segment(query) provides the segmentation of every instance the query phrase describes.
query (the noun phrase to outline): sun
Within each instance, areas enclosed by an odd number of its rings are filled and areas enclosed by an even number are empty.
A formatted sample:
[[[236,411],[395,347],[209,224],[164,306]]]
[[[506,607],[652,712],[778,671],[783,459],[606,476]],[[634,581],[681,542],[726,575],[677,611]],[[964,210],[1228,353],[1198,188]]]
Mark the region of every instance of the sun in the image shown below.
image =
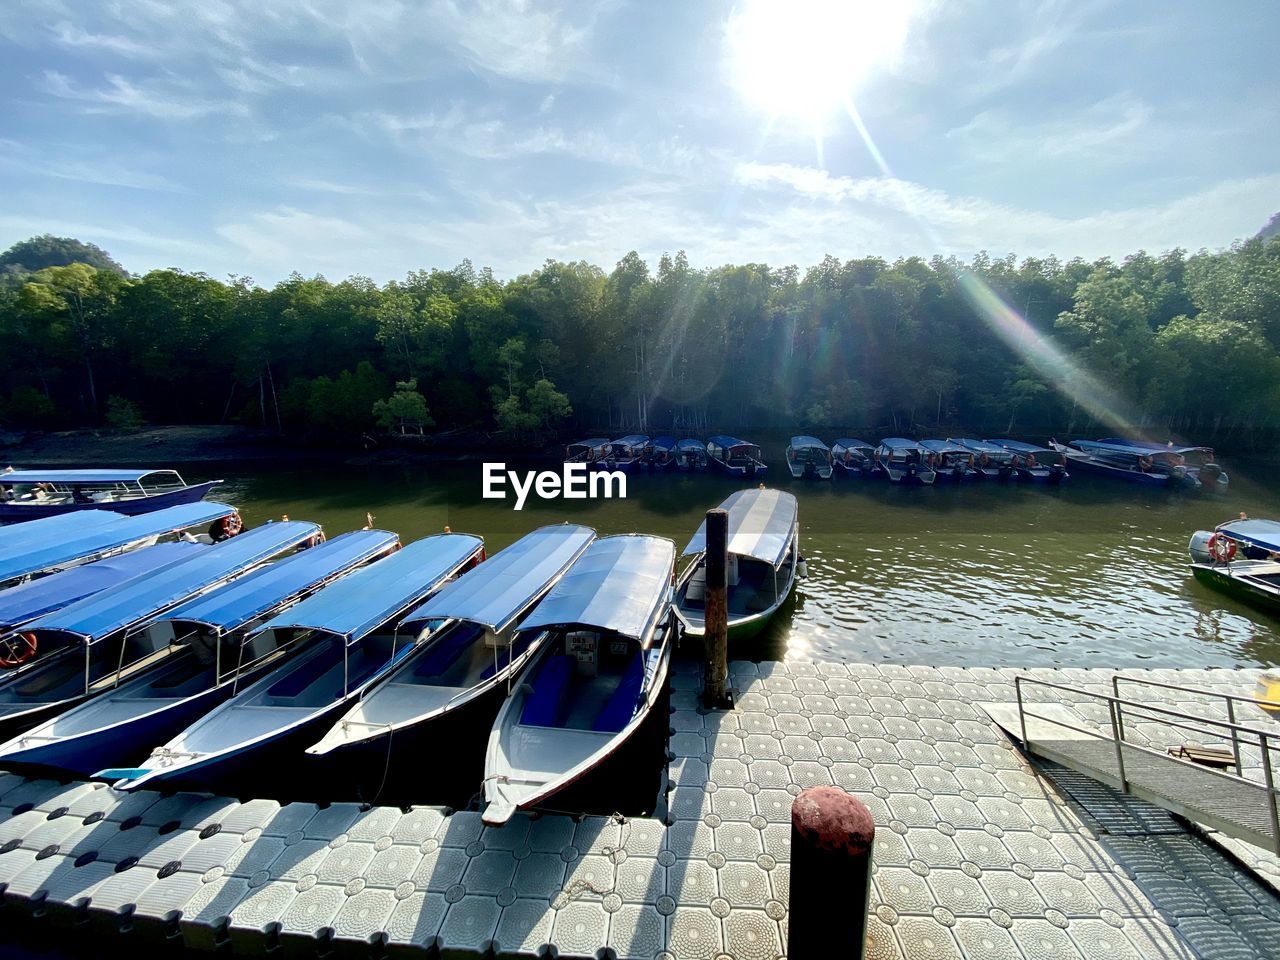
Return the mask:
[[[771,120],[792,120],[818,129],[833,114],[843,111],[860,85],[874,68],[892,62],[901,52],[915,5],[907,0],[750,0],[730,16],[726,29],[734,86],[747,102],[768,114]]]

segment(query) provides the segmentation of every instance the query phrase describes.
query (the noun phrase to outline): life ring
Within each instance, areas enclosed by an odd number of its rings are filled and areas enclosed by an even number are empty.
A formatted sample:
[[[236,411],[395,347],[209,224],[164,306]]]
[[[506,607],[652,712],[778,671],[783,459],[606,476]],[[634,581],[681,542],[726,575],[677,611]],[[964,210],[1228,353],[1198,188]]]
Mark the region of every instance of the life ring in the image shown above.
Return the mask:
[[[223,539],[231,538],[239,534],[243,529],[243,521],[238,512],[234,512],[220,520],[220,531]]]
[[[37,636],[33,633],[28,632],[9,636],[0,642],[0,667],[9,668],[17,668],[33,659],[37,651],[38,645]]]
[[[1207,550],[1215,562],[1228,563],[1237,555],[1237,545],[1234,540],[1215,532],[1210,538],[1207,544]]]

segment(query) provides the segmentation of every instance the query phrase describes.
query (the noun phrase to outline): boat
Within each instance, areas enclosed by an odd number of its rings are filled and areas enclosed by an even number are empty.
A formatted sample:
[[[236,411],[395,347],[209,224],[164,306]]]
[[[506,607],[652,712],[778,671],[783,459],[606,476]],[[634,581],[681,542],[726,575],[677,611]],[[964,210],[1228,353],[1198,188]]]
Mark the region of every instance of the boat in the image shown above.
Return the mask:
[[[221,587],[188,600],[146,625],[144,647],[172,650],[161,666],[102,692],[0,745],[0,767],[49,769],[88,777],[104,767],[139,762],[155,744],[169,739],[294,650],[275,632],[257,635],[251,645],[242,642],[254,627],[350,572],[393,551],[398,544],[397,535],[376,529],[350,532],[265,565]],[[158,545],[154,550],[193,544]]]
[[[580,463],[591,464],[606,457],[609,442],[607,438],[592,438],[572,443],[566,446],[564,463]]]
[[[60,469],[56,470],[8,470],[0,475],[0,522],[20,522],[67,513],[104,509],[127,515],[136,515],[176,505],[200,501],[222,480],[188,485],[176,471],[168,469]]]
[[[1280,521],[1242,518],[1220,524],[1212,531],[1199,530],[1192,535],[1189,545],[1192,571],[1197,580],[1222,592],[1273,614],[1280,614]]]
[[[926,451],[926,465],[933,469],[939,482],[947,481],[958,482],[978,475],[974,466],[975,457],[972,451],[948,440],[926,439],[919,442],[920,447]]]
[[[596,469],[614,471],[630,472],[640,463],[649,438],[643,435],[629,435],[607,443],[604,457],[595,461]]]
[[[197,503],[179,505],[139,516],[119,516],[105,522],[90,514],[80,514],[77,518],[89,521],[84,530],[65,528],[65,522],[60,518],[33,521],[18,528],[40,529],[41,536],[31,540],[22,540],[0,551],[0,586],[13,584],[157,542],[160,538],[184,534],[191,538],[190,531],[208,526],[223,537],[242,528],[236,508],[223,503],[204,501]],[[42,529],[44,524],[56,524],[53,530]]]
[[[93,530],[103,528],[124,518],[124,514],[105,510],[99,510],[59,514],[42,519],[0,526],[0,555],[10,555],[23,549],[30,549],[31,545],[40,545],[52,539],[72,535],[86,534]]]
[[[665,687],[675,630],[671,615],[671,577],[674,566],[674,543],[664,538],[634,534],[597,539],[523,622],[520,629],[548,633],[541,650],[523,670],[492,726],[485,758],[483,823],[496,826],[508,822],[517,811],[540,806],[567,807],[569,789],[589,776],[602,783],[611,759],[619,770],[629,743],[638,742],[650,716],[666,732],[668,720],[664,709],[655,710]]]
[[[1048,442],[1052,449],[1064,455],[1072,469],[1149,486],[1198,491],[1202,485],[1197,473],[1190,470],[1176,448],[1142,444],[1141,446],[1113,438],[1099,441],[1076,440],[1064,445],[1053,439]]]
[[[984,441],[999,446],[1009,451],[1012,455],[1013,466],[1020,480],[1043,483],[1058,484],[1069,478],[1065,455],[1049,447],[1008,439],[992,439]]]
[[[298,643],[303,649],[158,747],[139,767],[102,770],[96,775],[125,790],[179,783],[207,787],[232,778],[247,783],[255,776],[287,770],[366,690],[413,649],[413,638],[402,634],[400,626],[403,617],[441,587],[480,562],[484,548],[480,537],[449,533],[424,538],[333,583],[255,629],[243,639],[244,645]]]
[[[1205,446],[1179,446],[1169,442],[1165,444],[1128,440],[1113,437],[1094,441],[1076,441],[1075,445],[1088,452],[1098,452],[1105,455],[1117,448],[1127,448],[1145,456],[1151,463],[1162,461],[1182,470],[1198,481],[1203,492],[1219,494],[1225,493],[1229,486],[1229,476],[1215,460],[1213,448]]]
[[[763,487],[735,492],[719,506],[728,512],[728,633],[731,640],[750,638],[761,630],[793,590],[800,561],[798,549],[798,511],[796,498],[788,493]],[[706,550],[706,524],[705,519],[681,554],[692,559],[677,582],[674,609],[687,635],[700,637],[705,634]]]
[[[873,445],[862,440],[847,438],[839,438],[831,447],[835,470],[844,476],[855,477],[866,477],[875,474],[873,458],[875,449]]]
[[[927,465],[928,452],[913,440],[902,438],[885,438],[873,453],[873,461],[879,473],[891,482],[909,484],[933,484],[936,479],[936,472]]]
[[[699,440],[691,438],[687,438],[677,441],[675,458],[677,469],[682,472],[702,472],[706,470],[708,462],[708,453],[706,444]]]
[[[994,443],[974,438],[951,439],[947,441],[968,450],[974,455],[973,469],[977,477],[982,479],[1006,481],[1016,479],[1018,475],[1014,465],[1014,456],[1011,451]]]
[[[763,477],[767,470],[758,445],[729,436],[720,435],[710,438],[706,444],[709,460],[720,470],[734,477]]]
[[[643,451],[643,461],[650,471],[667,471],[675,466],[675,455],[677,442],[675,436],[663,435],[650,440]]]
[[[425,736],[441,725],[434,722],[458,713],[492,692],[506,693],[509,680],[538,649],[547,632],[521,629],[520,621],[595,540],[595,531],[585,526],[562,524],[536,529],[488,559],[475,570],[449,584],[404,618],[401,629],[409,637],[422,636],[411,651],[365,692],[306,752],[313,756],[351,752],[351,748],[371,748],[379,759],[386,759],[391,741],[407,750],[406,735]]]
[[[164,637],[150,635],[144,627],[182,602],[223,585],[279,555],[314,539],[321,529],[314,523],[286,521],[265,524],[217,545],[189,544],[192,550],[171,563],[125,581],[101,593],[74,602],[23,625],[20,636],[36,648],[25,664],[0,676],[0,737],[5,739],[104,690],[161,665],[176,649]]]
[[[832,474],[832,451],[820,440],[811,436],[796,436],[791,439],[786,451],[787,464],[793,478],[831,479]]]

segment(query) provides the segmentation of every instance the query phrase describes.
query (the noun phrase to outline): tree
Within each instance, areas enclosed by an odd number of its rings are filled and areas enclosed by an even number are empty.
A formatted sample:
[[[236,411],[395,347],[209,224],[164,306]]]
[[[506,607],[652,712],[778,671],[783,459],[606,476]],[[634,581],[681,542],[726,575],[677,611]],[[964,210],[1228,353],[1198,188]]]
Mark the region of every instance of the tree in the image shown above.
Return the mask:
[[[84,264],[96,270],[106,270],[124,278],[128,274],[108,253],[96,245],[69,238],[63,238],[45,234],[16,243],[0,255],[0,275],[18,277],[24,274],[37,272],[45,268],[75,264]]]
[[[397,381],[395,391],[390,398],[376,401],[373,405],[372,411],[380,426],[389,431],[395,426],[403,435],[410,426],[420,428],[435,425],[429,414],[425,399],[417,390],[417,380]]]

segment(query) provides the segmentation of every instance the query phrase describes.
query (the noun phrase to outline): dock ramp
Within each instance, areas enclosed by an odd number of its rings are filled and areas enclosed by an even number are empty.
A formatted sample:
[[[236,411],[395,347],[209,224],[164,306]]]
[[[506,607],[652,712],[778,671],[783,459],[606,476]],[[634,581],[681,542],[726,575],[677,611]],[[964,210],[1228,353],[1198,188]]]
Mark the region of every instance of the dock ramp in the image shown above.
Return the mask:
[[[1280,703],[1117,675],[1107,693],[1030,677],[1015,677],[1015,703],[976,703],[1029,753],[1051,760],[1190,820],[1280,855],[1280,727],[1263,711],[1280,708]],[[1162,707],[1155,687],[1201,698],[1202,709]]]

